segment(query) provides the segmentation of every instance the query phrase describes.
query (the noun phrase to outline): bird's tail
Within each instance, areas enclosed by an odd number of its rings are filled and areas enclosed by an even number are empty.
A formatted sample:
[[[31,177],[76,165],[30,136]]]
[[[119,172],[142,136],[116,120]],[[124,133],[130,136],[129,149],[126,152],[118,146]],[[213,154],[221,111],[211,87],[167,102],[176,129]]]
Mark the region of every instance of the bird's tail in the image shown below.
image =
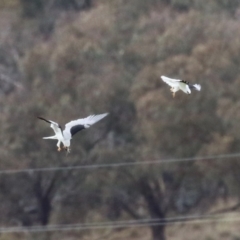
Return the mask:
[[[193,84],[195,85],[191,85],[193,86],[195,90],[200,91],[201,89],[201,85],[197,84]]]
[[[43,137],[43,139],[57,139],[56,135],[52,136],[46,137]]]

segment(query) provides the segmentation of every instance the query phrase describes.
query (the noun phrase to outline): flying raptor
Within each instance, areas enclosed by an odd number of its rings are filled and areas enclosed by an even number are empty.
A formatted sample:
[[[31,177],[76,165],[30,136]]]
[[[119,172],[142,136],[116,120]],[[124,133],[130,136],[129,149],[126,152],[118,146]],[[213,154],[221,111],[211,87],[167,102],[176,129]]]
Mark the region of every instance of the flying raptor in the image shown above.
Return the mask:
[[[43,137],[43,139],[51,139],[58,140],[57,144],[58,150],[59,151],[61,151],[61,142],[63,145],[63,149],[65,149],[69,154],[70,150],[70,141],[75,134],[80,131],[89,127],[102,119],[108,115],[108,113],[104,113],[104,114],[95,115],[91,115],[85,118],[75,120],[71,121],[65,125],[65,129],[63,131],[61,126],[57,123],[53,121],[49,120],[46,119],[42,117],[38,117],[38,118],[47,122],[50,123],[50,127],[54,130],[55,134],[54,136],[47,137]]]
[[[171,86],[170,92],[171,91],[173,95],[173,97],[175,97],[175,93],[180,90],[181,90],[187,94],[191,94],[191,89],[196,89],[194,90],[200,91],[201,89],[201,85],[197,84],[191,84],[188,82],[183,80],[177,79],[175,79],[169,78],[165,76],[161,76],[162,80],[170,86]]]

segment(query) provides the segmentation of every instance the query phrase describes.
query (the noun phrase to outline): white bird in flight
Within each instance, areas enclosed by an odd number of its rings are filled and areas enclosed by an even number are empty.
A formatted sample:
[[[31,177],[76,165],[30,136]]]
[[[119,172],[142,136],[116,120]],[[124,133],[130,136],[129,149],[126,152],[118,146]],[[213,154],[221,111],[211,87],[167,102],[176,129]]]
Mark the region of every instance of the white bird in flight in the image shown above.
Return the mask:
[[[200,91],[201,89],[201,85],[197,84],[191,84],[188,82],[184,80],[176,79],[169,78],[165,76],[161,76],[162,80],[170,86],[171,86],[170,92],[171,91],[173,95],[173,97],[175,97],[175,93],[180,90],[181,90],[187,94],[191,94],[191,89],[196,89],[194,90]]]
[[[54,130],[55,134],[54,136],[47,137],[43,137],[43,139],[54,139],[59,141],[57,143],[58,151],[61,151],[61,142],[63,145],[63,149],[65,149],[69,154],[70,150],[70,141],[75,134],[80,131],[89,127],[102,119],[108,115],[108,113],[104,113],[104,114],[95,115],[91,115],[85,118],[72,121],[71,121],[65,125],[65,129],[63,131],[59,124],[53,121],[45,119],[46,118],[38,117],[38,118],[47,122],[50,123],[50,127]]]

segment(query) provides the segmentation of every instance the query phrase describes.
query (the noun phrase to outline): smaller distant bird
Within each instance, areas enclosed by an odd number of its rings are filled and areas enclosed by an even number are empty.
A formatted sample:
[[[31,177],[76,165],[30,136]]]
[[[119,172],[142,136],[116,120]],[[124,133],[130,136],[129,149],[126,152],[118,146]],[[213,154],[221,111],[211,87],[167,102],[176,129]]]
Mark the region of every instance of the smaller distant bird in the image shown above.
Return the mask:
[[[197,84],[191,84],[188,82],[184,80],[176,79],[169,78],[165,76],[161,76],[162,80],[170,86],[171,86],[170,92],[171,91],[173,95],[173,97],[175,97],[175,93],[180,90],[181,90],[187,94],[191,94],[191,89],[196,89],[194,90],[200,91],[201,89],[201,85]]]
[[[80,131],[89,127],[102,119],[108,115],[108,113],[104,113],[104,114],[95,115],[91,115],[85,118],[71,121],[65,125],[65,129],[63,131],[61,126],[57,123],[53,121],[49,120],[46,119],[42,117],[38,117],[38,118],[47,122],[50,123],[50,127],[54,130],[55,134],[54,136],[47,137],[43,137],[43,139],[51,139],[58,140],[57,144],[58,150],[59,151],[61,151],[61,142],[63,145],[63,149],[65,149],[69,154],[70,150],[70,141],[75,134]]]

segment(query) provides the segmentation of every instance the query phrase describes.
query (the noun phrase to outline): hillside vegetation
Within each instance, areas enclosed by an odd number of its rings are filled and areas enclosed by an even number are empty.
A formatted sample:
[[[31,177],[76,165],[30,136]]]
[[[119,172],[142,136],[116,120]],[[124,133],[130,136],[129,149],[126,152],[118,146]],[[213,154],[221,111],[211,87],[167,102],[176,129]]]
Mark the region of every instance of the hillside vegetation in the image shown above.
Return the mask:
[[[230,209],[237,213],[240,205],[240,159],[227,157],[204,160],[204,156],[217,156],[239,152],[240,140],[240,67],[240,2],[236,0],[98,0],[0,0],[0,124],[1,159],[0,180],[0,222],[2,227],[71,224],[149,219],[161,219],[166,222],[169,217],[198,214],[202,215]],[[236,223],[218,223],[191,226],[183,224],[178,226],[156,225],[139,228],[35,233],[13,233],[0,235],[0,240],[31,239],[61,240],[90,239],[168,240],[193,239],[240,239],[240,233]],[[64,125],[69,120],[109,111],[109,116],[97,124],[75,136],[71,143],[72,152],[68,155],[57,152],[55,141],[42,140],[42,137],[52,135],[52,131],[46,123],[37,120],[37,116],[42,116]],[[6,174],[2,170],[20,170],[36,168],[48,168],[98,164],[140,162],[155,160],[188,158],[203,157],[201,161],[168,162],[161,164],[138,164],[112,168],[76,169],[61,171],[30,171]],[[179,91],[173,99],[169,87],[159,79],[161,75],[182,79],[202,85],[202,91],[188,95]],[[210,226],[215,226],[215,233],[211,232]]]

